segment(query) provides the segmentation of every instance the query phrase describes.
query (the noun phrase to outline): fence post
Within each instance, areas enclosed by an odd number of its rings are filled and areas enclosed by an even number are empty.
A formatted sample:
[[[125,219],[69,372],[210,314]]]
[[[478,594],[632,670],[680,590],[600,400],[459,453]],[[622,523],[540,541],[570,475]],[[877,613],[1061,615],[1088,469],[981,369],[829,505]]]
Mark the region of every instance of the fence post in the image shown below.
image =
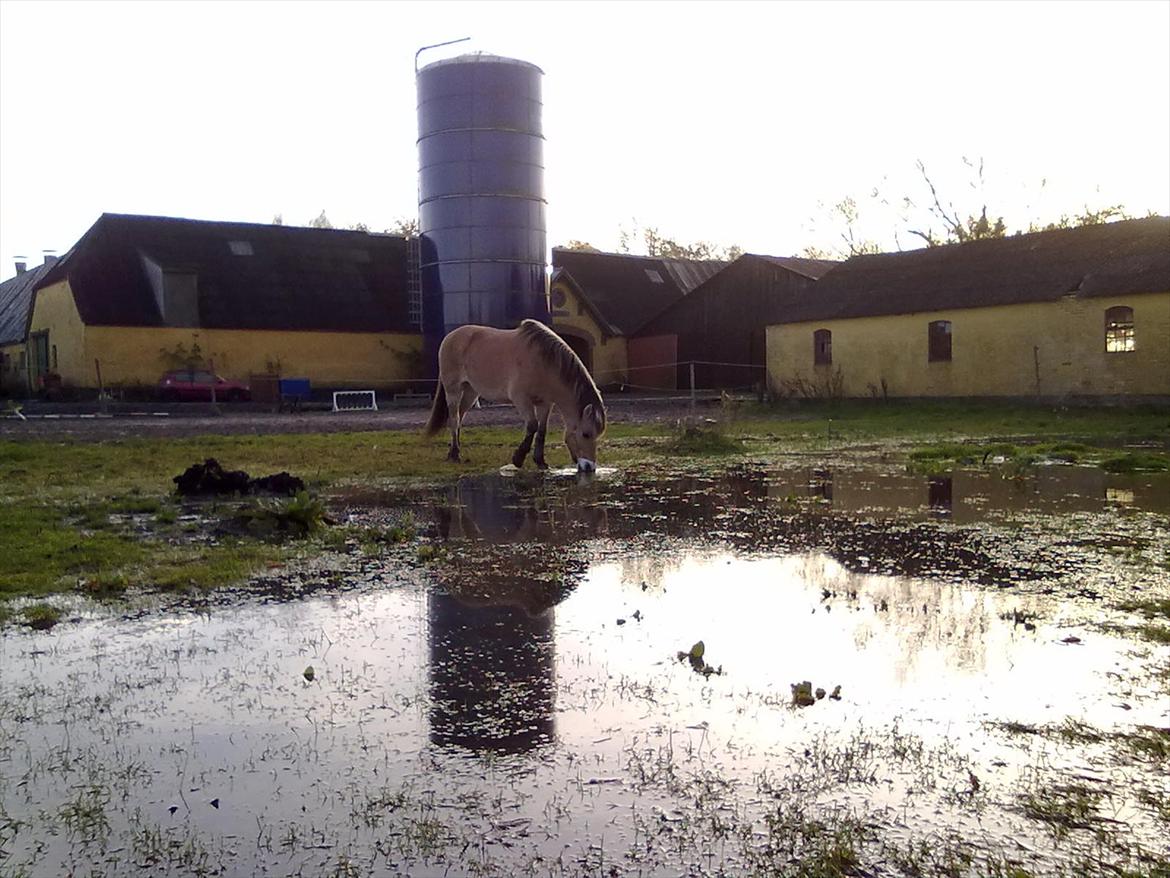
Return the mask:
[[[106,401],[100,366],[100,360],[95,357],[95,368],[99,392],[98,403],[99,401],[99,411],[102,415],[106,413]]]
[[[692,411],[695,409],[696,403],[695,365],[693,361],[689,365],[690,400],[690,404]]]

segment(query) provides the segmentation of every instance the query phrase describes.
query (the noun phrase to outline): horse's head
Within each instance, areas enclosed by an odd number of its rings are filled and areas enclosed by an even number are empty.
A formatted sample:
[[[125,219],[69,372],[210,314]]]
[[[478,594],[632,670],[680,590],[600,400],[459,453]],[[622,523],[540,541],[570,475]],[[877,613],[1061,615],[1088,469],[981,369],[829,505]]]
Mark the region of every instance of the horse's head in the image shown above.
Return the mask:
[[[606,427],[605,411],[598,406],[586,405],[575,425],[566,423],[565,442],[576,465],[579,472],[592,472],[596,470],[597,452],[597,444]]]

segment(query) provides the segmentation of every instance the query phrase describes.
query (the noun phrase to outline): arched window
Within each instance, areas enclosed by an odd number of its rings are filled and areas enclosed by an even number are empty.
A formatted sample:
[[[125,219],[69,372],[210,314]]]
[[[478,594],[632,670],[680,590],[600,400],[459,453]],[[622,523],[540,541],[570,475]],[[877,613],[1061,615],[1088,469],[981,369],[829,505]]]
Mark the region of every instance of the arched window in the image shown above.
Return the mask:
[[[1132,308],[1127,306],[1114,306],[1105,310],[1105,352],[1126,352],[1135,350],[1135,340],[1133,314]]]
[[[940,320],[929,323],[929,347],[928,360],[932,362],[939,361],[952,361],[952,325],[950,321]]]
[[[824,329],[819,329],[814,332],[814,365],[831,365],[832,361],[832,334],[830,330]]]

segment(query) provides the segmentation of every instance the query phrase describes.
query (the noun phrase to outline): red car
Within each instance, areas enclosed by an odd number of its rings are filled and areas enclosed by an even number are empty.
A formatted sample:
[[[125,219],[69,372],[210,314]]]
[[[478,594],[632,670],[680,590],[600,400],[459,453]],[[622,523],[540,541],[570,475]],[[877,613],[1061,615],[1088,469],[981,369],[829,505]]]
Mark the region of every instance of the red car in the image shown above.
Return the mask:
[[[166,372],[160,380],[158,386],[160,394],[165,401],[211,401],[213,384],[215,389],[215,397],[217,401],[235,402],[248,400],[252,397],[248,385],[225,379],[205,370],[191,370],[181,369]]]

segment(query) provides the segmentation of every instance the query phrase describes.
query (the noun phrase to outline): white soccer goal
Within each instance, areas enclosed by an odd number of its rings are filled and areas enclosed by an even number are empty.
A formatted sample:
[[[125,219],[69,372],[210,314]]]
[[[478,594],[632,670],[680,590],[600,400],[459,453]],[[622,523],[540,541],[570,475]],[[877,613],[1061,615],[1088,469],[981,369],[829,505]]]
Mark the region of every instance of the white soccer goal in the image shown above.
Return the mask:
[[[333,412],[378,410],[375,391],[371,390],[360,390],[356,391],[334,391],[333,396]]]

